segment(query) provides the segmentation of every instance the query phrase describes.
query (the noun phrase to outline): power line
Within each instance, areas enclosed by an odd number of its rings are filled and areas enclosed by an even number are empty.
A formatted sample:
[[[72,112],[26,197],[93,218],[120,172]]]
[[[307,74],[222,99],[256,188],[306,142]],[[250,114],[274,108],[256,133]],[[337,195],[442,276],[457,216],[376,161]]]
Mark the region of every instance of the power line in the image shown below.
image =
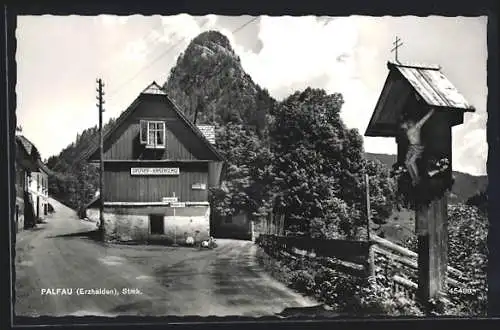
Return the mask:
[[[162,20],[162,16],[159,17],[159,22],[155,24],[149,29],[152,30],[139,39],[140,40],[146,42],[151,34],[151,31],[153,31],[154,31],[158,28],[164,28],[164,26]],[[164,36],[162,33],[157,33],[159,34],[150,41],[153,43],[158,41]],[[153,47],[143,55],[146,56],[152,54],[156,49],[156,47]],[[105,71],[112,66],[110,65],[106,65],[104,69],[104,71]],[[176,33],[174,30],[173,32],[168,35],[175,35]]]
[[[233,34],[238,32],[254,21],[258,19],[258,17],[255,17],[251,19],[247,22],[242,25],[236,29],[232,31]]]
[[[155,31],[158,28],[164,27],[163,26],[160,18],[160,22],[155,24],[149,29],[150,31],[146,34],[141,37],[142,38],[137,39],[144,42],[146,42],[148,38],[151,34],[151,31]],[[115,61],[111,61],[113,62],[111,63],[108,62],[108,64],[104,66],[103,71],[107,71],[114,66],[116,62]],[[159,40],[162,36],[162,35],[160,32],[157,37],[152,40],[152,42],[155,42]],[[152,53],[152,51],[150,51],[145,54],[146,55],[148,55]]]
[[[139,76],[142,72],[150,67],[157,62],[166,55],[174,48],[178,46],[180,44],[186,40],[183,38],[170,47],[164,52],[154,60],[141,68],[136,74],[123,83],[117,88],[113,90],[110,94],[110,95],[114,95],[115,94],[125,86]]]

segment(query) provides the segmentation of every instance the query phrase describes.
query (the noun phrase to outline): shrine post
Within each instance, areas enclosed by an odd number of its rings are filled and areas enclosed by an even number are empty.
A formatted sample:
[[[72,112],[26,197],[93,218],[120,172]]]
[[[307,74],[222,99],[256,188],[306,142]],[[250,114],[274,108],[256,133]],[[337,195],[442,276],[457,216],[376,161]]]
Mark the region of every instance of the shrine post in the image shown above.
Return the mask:
[[[398,177],[398,191],[415,211],[415,230],[418,240],[418,299],[428,307],[431,300],[439,301],[447,293],[448,245],[448,230],[447,197],[453,183],[452,172],[452,127],[463,123],[464,112],[474,112],[474,108],[470,106],[441,72],[439,66],[426,66],[404,65],[399,62],[388,62],[389,73],[365,134],[368,137],[395,137],[398,147],[397,164],[404,170]],[[404,171],[409,142],[401,131],[401,117],[422,118],[432,109],[433,113],[421,128],[420,137],[423,154],[417,159],[417,164],[420,181],[416,186],[412,185],[409,175]]]

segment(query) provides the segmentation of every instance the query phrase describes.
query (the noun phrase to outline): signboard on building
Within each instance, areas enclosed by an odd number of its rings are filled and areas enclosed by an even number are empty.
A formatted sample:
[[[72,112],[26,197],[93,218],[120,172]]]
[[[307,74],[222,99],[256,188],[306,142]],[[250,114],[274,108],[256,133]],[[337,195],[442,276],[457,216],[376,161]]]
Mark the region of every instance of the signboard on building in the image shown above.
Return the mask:
[[[192,184],[192,189],[195,190],[206,190],[206,184],[204,183],[194,183],[196,184]]]
[[[178,202],[178,198],[176,197],[163,197],[162,200],[163,203],[173,203]]]
[[[179,208],[180,207],[185,207],[185,203],[183,202],[173,202],[175,203],[170,203],[170,206],[173,207]]]
[[[167,175],[179,175],[180,171],[179,172],[179,168],[131,168],[131,175],[156,175],[160,176]]]

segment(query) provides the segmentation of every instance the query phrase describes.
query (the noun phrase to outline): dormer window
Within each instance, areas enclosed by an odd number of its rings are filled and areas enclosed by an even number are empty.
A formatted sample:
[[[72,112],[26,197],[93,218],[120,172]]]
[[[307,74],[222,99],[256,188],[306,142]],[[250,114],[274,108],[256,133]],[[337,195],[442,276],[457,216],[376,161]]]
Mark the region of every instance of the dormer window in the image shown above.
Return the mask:
[[[161,149],[165,148],[166,144],[165,133],[165,122],[161,121],[154,121],[140,120],[140,141],[143,146],[144,144],[146,148],[157,149]]]

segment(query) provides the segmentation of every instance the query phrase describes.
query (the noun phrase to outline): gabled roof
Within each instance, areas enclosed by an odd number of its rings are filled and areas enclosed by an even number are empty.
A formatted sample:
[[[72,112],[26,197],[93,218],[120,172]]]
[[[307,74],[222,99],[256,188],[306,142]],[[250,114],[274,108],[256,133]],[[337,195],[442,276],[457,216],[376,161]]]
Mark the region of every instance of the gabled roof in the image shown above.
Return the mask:
[[[390,70],[398,70],[413,87],[420,96],[424,99],[426,103],[432,106],[449,108],[454,109],[461,109],[466,112],[474,112],[474,107],[469,104],[465,98],[441,72],[440,67],[435,65],[429,66],[416,65],[396,63],[389,61],[387,65]]]
[[[165,91],[155,82],[153,81],[150,85],[143,90],[142,94],[150,94],[163,95],[167,95]]]
[[[150,85],[146,87],[132,103],[117,119],[107,132],[103,135],[103,141],[106,141],[126,120],[137,108],[141,100],[143,95],[160,95],[164,97],[164,100],[168,102],[172,107],[181,120],[185,123],[216,157],[219,161],[224,161],[223,157],[207,139],[201,131],[186,117],[175,103],[159,85],[154,80]],[[87,160],[93,156],[98,150],[98,145],[94,145],[82,158]]]
[[[40,169],[40,164],[43,164],[40,159],[40,155],[38,150],[34,144],[24,136],[20,134],[16,134],[15,138],[17,146],[22,149],[24,153],[26,153],[27,156],[31,157],[31,161],[33,162],[33,167],[30,169],[33,171]]]
[[[33,172],[38,171],[38,165],[34,155],[28,153],[27,146],[29,150],[31,148],[26,144],[26,140],[18,138],[16,135],[16,163],[26,170]]]
[[[462,114],[465,112],[474,112],[475,110],[457,90],[452,84],[441,72],[441,67],[436,65],[408,64],[403,64],[399,62],[393,62],[389,61],[387,65],[389,72],[367,128],[364,136],[394,136],[395,132],[396,118],[404,105],[405,99],[413,94],[418,95],[425,103],[439,111],[454,111],[458,114]],[[461,121],[455,121],[453,125],[459,124]]]
[[[39,170],[47,174],[50,174],[51,172],[49,168],[39,159],[38,158],[37,163]]]
[[[16,135],[16,139],[24,149],[28,155],[33,155],[32,152],[37,149],[36,148],[32,142],[22,135]]]

